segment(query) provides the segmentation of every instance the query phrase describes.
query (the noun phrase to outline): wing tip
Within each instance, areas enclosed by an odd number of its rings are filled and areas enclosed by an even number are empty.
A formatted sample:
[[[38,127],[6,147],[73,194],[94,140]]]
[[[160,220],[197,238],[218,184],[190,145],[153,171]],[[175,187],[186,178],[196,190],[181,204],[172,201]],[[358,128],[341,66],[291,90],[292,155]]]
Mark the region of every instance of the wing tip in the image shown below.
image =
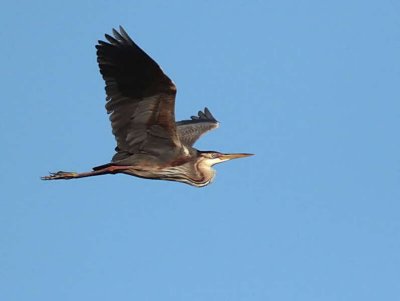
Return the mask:
[[[199,110],[197,116],[193,116],[189,117],[193,120],[198,121],[210,121],[215,123],[219,123],[218,122],[207,107],[206,108],[205,106],[204,111]]]
[[[112,35],[107,33],[103,35],[105,36],[106,41],[100,40],[98,40],[98,45],[97,43],[96,48],[107,45],[113,45],[115,46],[123,44],[134,45],[136,45],[133,41],[129,35],[121,25],[118,26],[119,32],[117,29],[113,28],[111,30]]]

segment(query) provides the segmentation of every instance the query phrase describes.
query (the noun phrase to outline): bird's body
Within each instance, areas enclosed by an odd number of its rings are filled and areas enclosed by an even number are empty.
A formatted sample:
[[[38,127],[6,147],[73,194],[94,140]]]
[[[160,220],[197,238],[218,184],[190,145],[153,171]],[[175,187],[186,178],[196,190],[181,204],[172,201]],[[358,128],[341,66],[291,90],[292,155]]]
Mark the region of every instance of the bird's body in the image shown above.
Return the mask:
[[[154,179],[174,181],[178,181],[190,184],[194,183],[195,185],[200,187],[209,184],[213,179],[215,175],[215,171],[208,166],[205,160],[197,160],[198,155],[196,154],[197,150],[190,148],[187,154],[174,156],[175,161],[169,161],[168,163],[161,157],[145,154],[135,154],[121,161],[119,161],[117,166],[113,163],[107,164],[99,167],[95,167],[94,171],[110,170],[113,173],[120,173],[149,179]]]
[[[218,127],[218,123],[207,108],[188,120],[175,122],[174,110],[176,91],[174,83],[166,76],[158,65],[141,49],[134,43],[121,26],[119,31],[113,30],[114,37],[105,35],[108,42],[101,41],[96,45],[98,61],[101,73],[106,83],[106,107],[117,143],[116,152],[110,163],[93,168],[90,172],[77,173],[60,171],[41,178],[47,180],[79,178],[107,174],[121,173],[149,179],[156,179],[183,182],[194,186],[201,187],[210,183],[216,174],[211,165],[232,159],[249,156],[251,154],[224,154],[212,151],[203,153],[192,146],[203,134]]]

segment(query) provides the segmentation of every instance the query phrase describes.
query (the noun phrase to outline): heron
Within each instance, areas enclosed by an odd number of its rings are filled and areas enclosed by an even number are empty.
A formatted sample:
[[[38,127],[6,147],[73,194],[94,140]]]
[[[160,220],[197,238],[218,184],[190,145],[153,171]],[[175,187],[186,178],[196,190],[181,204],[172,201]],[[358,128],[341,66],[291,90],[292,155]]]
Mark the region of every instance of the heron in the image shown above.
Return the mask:
[[[177,91],[175,84],[163,71],[158,64],[135,43],[121,25],[118,31],[112,28],[112,35],[105,34],[106,41],[99,40],[96,46],[97,60],[101,74],[105,82],[106,100],[105,106],[111,122],[112,132],[116,140],[115,152],[110,163],[98,166],[87,172],[69,172],[61,171],[55,172],[41,178],[43,180],[50,180],[73,179],[110,174],[125,174],[141,178],[175,181],[198,187],[202,187],[211,183],[215,176],[216,172],[212,167],[216,164],[234,159],[247,157],[253,155],[246,153],[223,153],[215,151],[201,151],[192,146],[203,135],[219,126],[218,122],[207,108],[187,120],[175,122],[175,99]]]

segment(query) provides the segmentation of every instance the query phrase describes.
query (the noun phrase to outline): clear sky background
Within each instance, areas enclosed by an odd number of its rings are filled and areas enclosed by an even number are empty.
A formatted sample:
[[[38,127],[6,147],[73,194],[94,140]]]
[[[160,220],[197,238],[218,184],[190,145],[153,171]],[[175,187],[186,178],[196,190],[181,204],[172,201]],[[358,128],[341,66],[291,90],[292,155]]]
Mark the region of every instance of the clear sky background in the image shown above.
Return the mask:
[[[1,125],[0,276],[0,301],[122,300],[206,301],[267,300],[400,300],[400,1],[174,1],[72,1],[10,1],[3,3],[0,14],[1,60]],[[227,152],[251,152],[257,156],[217,165],[218,176],[212,185],[200,189],[177,183],[145,180],[121,175],[97,177],[71,181],[42,182],[38,177],[57,170],[85,171],[97,165],[109,162],[115,145],[105,108],[104,84],[98,72],[94,44],[121,23],[133,39],[157,61],[178,86],[176,117],[183,120],[207,105],[221,124],[220,128],[204,137],[196,146],[200,149]]]

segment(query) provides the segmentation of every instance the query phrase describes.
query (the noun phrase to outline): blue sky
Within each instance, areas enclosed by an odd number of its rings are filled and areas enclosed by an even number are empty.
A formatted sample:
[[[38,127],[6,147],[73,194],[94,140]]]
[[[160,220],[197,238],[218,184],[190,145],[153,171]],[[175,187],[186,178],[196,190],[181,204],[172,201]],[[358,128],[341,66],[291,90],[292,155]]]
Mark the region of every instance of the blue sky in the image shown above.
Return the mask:
[[[0,114],[2,171],[0,175],[2,194],[0,205],[0,300],[175,300],[396,300],[400,298],[400,159],[399,125],[400,109],[400,4],[394,1],[192,1],[9,1],[0,11],[2,108]],[[183,120],[207,105],[221,124],[220,128],[204,137],[196,146],[200,149],[252,153],[257,156],[218,165],[215,183],[200,189],[177,183],[144,180],[121,175],[90,178],[73,181],[41,182],[39,176],[58,170],[84,171],[109,161],[113,153],[114,141],[104,107],[104,84],[98,72],[94,44],[121,23],[133,39],[158,62],[177,85],[176,117]]]

